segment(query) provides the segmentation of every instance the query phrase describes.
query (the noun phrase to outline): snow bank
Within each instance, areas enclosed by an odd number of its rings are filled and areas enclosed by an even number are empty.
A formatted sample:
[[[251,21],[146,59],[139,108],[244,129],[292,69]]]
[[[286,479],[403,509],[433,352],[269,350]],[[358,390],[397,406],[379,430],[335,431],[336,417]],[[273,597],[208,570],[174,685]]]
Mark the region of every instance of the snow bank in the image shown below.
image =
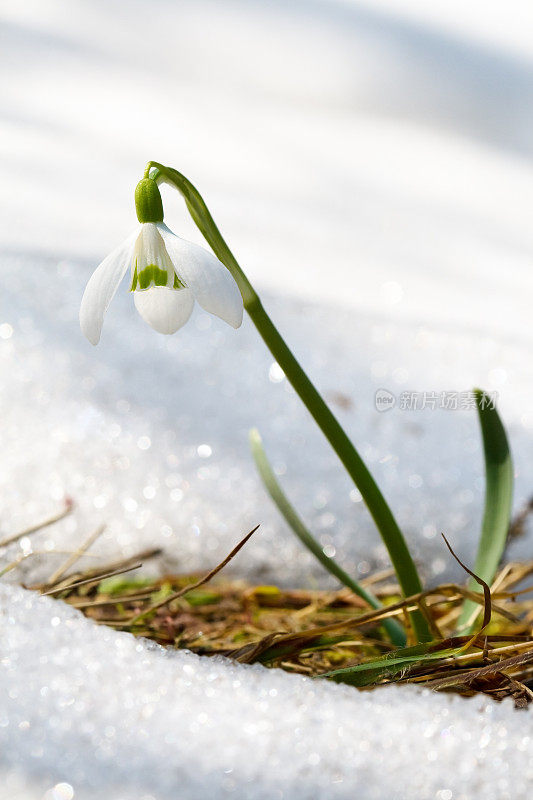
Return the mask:
[[[22,257],[0,258],[6,313],[0,357],[0,395],[2,406],[1,536],[12,534],[59,508],[66,493],[77,503],[73,516],[0,552],[4,562],[32,549],[46,555],[29,559],[10,578],[31,580],[50,573],[65,556],[51,554],[51,549],[67,550],[80,543],[102,522],[108,527],[92,552],[108,559],[152,546],[165,549],[163,568],[198,569],[221,560],[245,532],[260,523],[260,530],[230,568],[252,579],[296,584],[327,581],[324,571],[304,550],[279,517],[257,477],[248,447],[247,430],[257,425],[283,485],[324,546],[330,547],[353,574],[365,575],[373,564],[388,564],[380,539],[357,491],[279,371],[249,321],[237,332],[199,310],[177,337],[161,337],[149,329],[137,315],[126,289],[115,298],[107,317],[102,345],[94,349],[78,334],[78,299],[92,267],[85,263]],[[401,410],[400,401],[403,390],[466,390],[474,384],[494,388],[502,374],[518,393],[501,393],[501,409],[510,426],[517,472],[517,507],[531,494],[529,463],[533,463],[533,436],[520,418],[529,387],[528,347],[483,335],[425,329],[331,307],[297,303],[266,296],[265,303],[359,447],[403,525],[428,580],[462,575],[443,545],[439,531],[445,531],[465,560],[473,561],[480,523],[484,484],[481,445],[475,411]],[[398,401],[395,409],[381,414],[375,409],[374,394],[381,386],[393,391]],[[528,556],[529,540],[518,540],[510,554]],[[36,292],[24,291],[28,273]]]
[[[387,798],[394,800],[468,800],[475,797],[498,800],[521,800],[529,796],[533,770],[528,754],[533,734],[531,714],[515,712],[510,701],[499,705],[483,699],[466,700],[409,689],[387,689],[370,694],[257,666],[239,666],[222,659],[199,658],[187,652],[172,653],[109,629],[98,627],[61,603],[17,588],[0,587],[0,633],[3,645],[0,666],[0,747],[3,782],[0,797],[13,800],[21,790],[29,800],[97,799],[116,800],[161,800],[237,797],[243,800],[335,800]],[[21,782],[21,772],[30,778],[25,786]]]

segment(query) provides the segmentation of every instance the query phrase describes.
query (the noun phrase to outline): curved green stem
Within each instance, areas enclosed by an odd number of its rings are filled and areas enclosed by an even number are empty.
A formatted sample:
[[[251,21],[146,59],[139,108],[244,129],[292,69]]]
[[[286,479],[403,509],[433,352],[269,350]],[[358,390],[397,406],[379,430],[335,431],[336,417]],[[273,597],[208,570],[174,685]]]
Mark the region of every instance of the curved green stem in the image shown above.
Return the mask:
[[[152,161],[147,164],[148,175],[159,182],[167,182],[180,192],[195,223],[219,259],[231,273],[238,285],[243,297],[244,306],[262,338],[289,381],[338,456],[350,476],[359,490],[387,548],[402,590],[406,597],[423,591],[421,582],[403,536],[390,509],[372,476],[345,432],[288,347],[262,305],[258,295],[239,265],[222,236],[200,194],[185,176],[173,169]],[[419,641],[429,641],[431,636],[426,620],[420,611],[414,611],[411,616],[414,631]]]

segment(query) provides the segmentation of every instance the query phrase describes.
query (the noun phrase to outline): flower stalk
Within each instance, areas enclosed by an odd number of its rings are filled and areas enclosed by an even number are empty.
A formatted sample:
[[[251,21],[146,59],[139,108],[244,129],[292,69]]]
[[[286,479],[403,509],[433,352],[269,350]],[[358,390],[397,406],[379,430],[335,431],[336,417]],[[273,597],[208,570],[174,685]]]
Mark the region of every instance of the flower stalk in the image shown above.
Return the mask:
[[[417,570],[402,533],[384,497],[371,474],[353,444],[328,406],[294,356],[263,307],[259,297],[222,236],[199,192],[188,179],[176,170],[150,160],[143,175],[159,183],[168,183],[180,192],[195,223],[217,257],[231,273],[241,292],[245,308],[263,340],[296,392],[330,444],[361,494],[388,551],[404,596],[416,595],[423,590]],[[417,641],[428,641],[432,638],[425,618],[419,609],[411,612],[411,622]]]

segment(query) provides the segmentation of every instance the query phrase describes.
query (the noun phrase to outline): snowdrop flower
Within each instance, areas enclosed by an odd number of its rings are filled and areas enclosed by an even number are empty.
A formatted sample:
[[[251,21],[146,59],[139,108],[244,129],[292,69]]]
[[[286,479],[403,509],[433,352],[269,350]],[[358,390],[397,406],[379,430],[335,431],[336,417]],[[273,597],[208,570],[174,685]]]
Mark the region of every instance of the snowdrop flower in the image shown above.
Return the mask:
[[[241,325],[243,313],[243,300],[239,289],[232,275],[214,255],[198,245],[185,241],[173,233],[163,222],[163,208],[158,186],[154,180],[145,177],[138,185],[135,192],[136,208],[140,227],[102,261],[91,277],[84,292],[80,310],[80,323],[83,334],[95,346],[99,341],[105,313],[129,267],[131,272],[130,289],[133,293],[135,306],[142,317],[153,329],[164,334],[172,334],[184,325],[191,316],[195,299],[203,309],[219,317],[236,329]]]

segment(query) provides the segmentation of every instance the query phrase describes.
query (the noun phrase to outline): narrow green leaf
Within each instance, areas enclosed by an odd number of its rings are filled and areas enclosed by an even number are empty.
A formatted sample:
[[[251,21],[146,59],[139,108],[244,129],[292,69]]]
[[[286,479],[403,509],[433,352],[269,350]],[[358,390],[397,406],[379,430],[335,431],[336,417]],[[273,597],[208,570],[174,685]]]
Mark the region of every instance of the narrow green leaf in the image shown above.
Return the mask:
[[[410,667],[429,661],[440,660],[458,655],[461,651],[461,647],[451,648],[447,647],[441,650],[434,651],[434,644],[424,643],[416,646],[395,651],[377,659],[353,666],[336,670],[320,675],[321,678],[328,678],[340,683],[344,683],[358,687],[362,687],[376,683],[386,678],[392,678]]]
[[[486,477],[485,504],[480,541],[473,571],[488,584],[492,583],[505,548],[510,523],[513,491],[513,466],[508,441],[504,427],[495,407],[487,393],[479,389],[475,389],[476,405],[480,422],[484,451]],[[480,610],[479,605],[473,601],[465,599],[457,627],[460,632],[474,629]],[[468,588],[477,591],[475,580],[471,580]]]
[[[258,471],[268,493],[289,526],[300,540],[327,570],[352,591],[366,601],[371,607],[376,609],[382,607],[378,600],[359,583],[353,579],[330,557],[325,554],[321,546],[312,535],[284,493],[274,473],[263,448],[261,438],[257,429],[253,429],[248,433],[252,452]],[[406,639],[405,634],[399,623],[391,619],[385,619],[382,623],[393,643],[399,646],[404,646]]]

